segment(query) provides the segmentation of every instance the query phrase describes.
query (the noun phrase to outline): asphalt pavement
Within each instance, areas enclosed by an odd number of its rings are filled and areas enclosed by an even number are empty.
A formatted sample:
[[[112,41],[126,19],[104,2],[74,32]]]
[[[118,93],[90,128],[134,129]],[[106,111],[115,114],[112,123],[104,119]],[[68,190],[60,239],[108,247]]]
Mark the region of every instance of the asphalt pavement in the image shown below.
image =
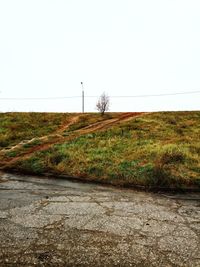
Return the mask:
[[[92,184],[77,183],[59,179],[52,179],[1,173],[0,178],[0,266],[78,266],[139,266],[172,267],[176,266],[195,267],[200,267],[200,193],[174,194],[158,194],[103,186]]]

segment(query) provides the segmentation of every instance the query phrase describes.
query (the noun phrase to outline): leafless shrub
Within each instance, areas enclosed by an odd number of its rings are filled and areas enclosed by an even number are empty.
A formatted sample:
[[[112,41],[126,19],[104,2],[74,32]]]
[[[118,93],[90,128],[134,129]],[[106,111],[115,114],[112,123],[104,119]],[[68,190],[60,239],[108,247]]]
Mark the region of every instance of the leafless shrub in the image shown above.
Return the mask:
[[[103,116],[105,112],[109,110],[110,101],[109,96],[105,94],[105,91],[100,97],[98,100],[97,104],[96,105],[97,110],[103,115],[101,116]]]

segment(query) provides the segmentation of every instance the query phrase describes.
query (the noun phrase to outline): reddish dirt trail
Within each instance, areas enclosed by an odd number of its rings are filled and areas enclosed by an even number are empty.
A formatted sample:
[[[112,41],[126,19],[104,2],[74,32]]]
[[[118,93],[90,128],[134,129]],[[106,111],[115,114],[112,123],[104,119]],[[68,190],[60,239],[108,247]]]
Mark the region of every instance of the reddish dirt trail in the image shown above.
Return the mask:
[[[73,132],[68,136],[64,137],[60,134],[64,132],[69,126],[77,122],[80,116],[80,115],[74,116],[68,124],[62,126],[56,133],[60,135],[56,140],[49,141],[48,143],[44,144],[37,145],[27,150],[23,153],[20,155],[10,159],[5,160],[7,161],[2,161],[0,165],[4,168],[13,164],[19,160],[29,158],[34,152],[38,152],[46,150],[55,144],[60,144],[64,142],[65,141],[70,141],[76,138],[86,134],[98,131],[102,131],[107,129],[114,125],[116,125],[122,122],[128,121],[136,117],[140,117],[149,113],[134,112],[136,113],[130,112],[121,115],[118,118],[110,119],[95,123],[77,130]]]
[[[81,115],[78,115],[73,117],[65,123],[61,125],[61,127],[54,132],[48,135],[45,135],[40,137],[36,137],[29,140],[23,141],[22,140],[19,144],[15,145],[9,149],[2,149],[0,152],[1,154],[5,152],[8,152],[14,149],[19,148],[27,144],[30,144],[35,140],[43,141],[45,143],[46,140],[48,144],[53,142],[47,140],[49,139],[47,138],[52,137],[54,140],[57,137],[62,138],[62,133],[66,130],[73,124],[77,122],[80,116]],[[41,144],[42,147],[45,144]],[[35,147],[37,147],[36,145]]]
[[[128,112],[130,113],[125,113],[118,118],[110,119],[103,121],[95,123],[85,127],[78,130],[76,131],[82,134],[84,134],[92,132],[99,130],[104,130],[115,124],[129,120],[133,118],[133,117],[140,116],[147,113],[139,113]]]
[[[68,122],[64,124],[57,130],[53,133],[49,135],[41,136],[43,137],[38,137],[37,140],[48,140],[48,137],[54,137],[52,141],[47,141],[47,143],[41,144],[34,146],[23,152],[20,155],[13,158],[8,158],[4,161],[1,161],[0,166],[6,167],[6,166],[16,162],[17,161],[23,158],[23,159],[27,158],[33,154],[34,152],[41,151],[48,149],[50,146],[59,142],[65,138],[61,135],[61,134],[71,126],[69,125],[71,125],[77,122],[80,116],[81,115],[79,115],[72,117]],[[12,147],[11,149],[3,151],[2,149],[1,153],[8,152],[12,150],[17,148],[21,148],[24,145],[32,142],[35,138],[32,139],[22,144],[21,143]]]
[[[70,126],[78,121],[80,117],[80,114],[79,114],[76,116],[72,117],[70,121],[66,123],[63,124],[56,132],[57,134],[61,134],[62,133],[70,127]]]

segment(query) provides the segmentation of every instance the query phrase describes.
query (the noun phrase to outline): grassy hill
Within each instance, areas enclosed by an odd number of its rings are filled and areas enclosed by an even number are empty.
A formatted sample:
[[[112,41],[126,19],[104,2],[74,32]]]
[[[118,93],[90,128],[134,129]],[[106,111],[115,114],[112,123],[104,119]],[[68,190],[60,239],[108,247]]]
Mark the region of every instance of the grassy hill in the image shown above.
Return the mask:
[[[194,112],[168,112],[146,113],[109,113],[104,116],[95,113],[83,114],[7,113],[0,115],[0,167],[4,169],[19,171],[24,173],[39,174],[51,173],[57,175],[65,175],[85,180],[96,181],[118,185],[137,185],[149,187],[155,187],[188,188],[193,187],[200,188],[200,111]]]

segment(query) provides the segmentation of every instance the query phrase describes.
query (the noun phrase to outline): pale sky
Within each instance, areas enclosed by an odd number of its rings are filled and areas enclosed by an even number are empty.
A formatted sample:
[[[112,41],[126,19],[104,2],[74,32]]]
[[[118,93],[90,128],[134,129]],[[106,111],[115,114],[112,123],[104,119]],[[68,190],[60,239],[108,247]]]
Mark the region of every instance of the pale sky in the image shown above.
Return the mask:
[[[78,0],[0,0],[0,111],[81,111],[81,98],[57,100],[1,100],[1,98],[29,98],[73,96],[81,95],[81,81],[83,82],[86,96],[99,96],[104,91],[110,96],[120,96],[145,95],[200,91],[200,0]],[[200,110],[200,93],[183,95],[141,98],[110,98],[111,104],[110,111],[144,111],[167,110]],[[85,111],[95,111],[95,104],[98,98],[86,98]]]

